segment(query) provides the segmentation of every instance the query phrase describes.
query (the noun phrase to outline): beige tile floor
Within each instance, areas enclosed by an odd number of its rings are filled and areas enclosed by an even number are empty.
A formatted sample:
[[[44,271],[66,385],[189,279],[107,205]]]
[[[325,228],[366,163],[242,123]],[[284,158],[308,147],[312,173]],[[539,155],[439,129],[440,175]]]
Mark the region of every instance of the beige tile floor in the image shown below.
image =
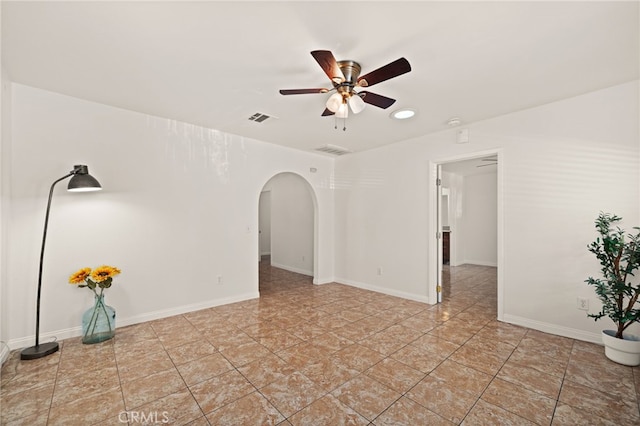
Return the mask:
[[[61,341],[61,351],[40,360],[20,361],[16,350],[2,368],[1,425],[92,425],[149,424],[198,425],[495,425],[639,425],[640,368],[623,367],[606,360],[601,346],[496,322],[496,268],[473,266],[445,267],[445,302],[432,306],[338,284],[314,286],[308,277],[269,267],[268,262],[261,262],[261,299],[227,305],[118,329],[115,339],[96,345],[82,345],[77,338]]]

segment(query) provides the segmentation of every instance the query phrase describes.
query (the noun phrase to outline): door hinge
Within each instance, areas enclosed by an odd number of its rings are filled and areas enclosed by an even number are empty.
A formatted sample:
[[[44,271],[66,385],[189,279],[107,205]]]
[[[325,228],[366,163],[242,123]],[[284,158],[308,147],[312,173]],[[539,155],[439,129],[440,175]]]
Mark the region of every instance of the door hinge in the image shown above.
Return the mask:
[[[442,237],[442,236],[441,232],[437,232],[436,237],[437,239],[441,239]]]
[[[442,291],[442,287],[439,285],[436,287],[437,293],[441,293]]]
[[[441,178],[437,178],[436,183],[437,186],[440,186],[442,183]]]

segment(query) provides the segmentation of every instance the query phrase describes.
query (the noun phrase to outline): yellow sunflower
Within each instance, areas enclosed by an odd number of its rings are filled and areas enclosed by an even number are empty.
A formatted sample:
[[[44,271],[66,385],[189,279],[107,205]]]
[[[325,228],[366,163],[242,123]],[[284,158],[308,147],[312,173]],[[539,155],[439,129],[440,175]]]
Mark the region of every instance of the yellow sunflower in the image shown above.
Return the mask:
[[[72,274],[69,278],[69,283],[72,284],[83,284],[91,272],[91,268],[83,268]]]
[[[117,275],[121,272],[118,268],[106,265],[104,265],[94,269],[91,273],[91,279],[97,283],[102,282]]]

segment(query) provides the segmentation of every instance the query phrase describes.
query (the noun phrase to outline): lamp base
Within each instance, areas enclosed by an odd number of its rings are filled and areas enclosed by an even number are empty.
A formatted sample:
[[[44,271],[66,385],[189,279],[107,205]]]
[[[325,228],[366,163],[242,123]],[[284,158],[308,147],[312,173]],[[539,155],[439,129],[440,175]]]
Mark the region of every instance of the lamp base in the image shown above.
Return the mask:
[[[21,360],[29,360],[38,359],[46,356],[56,352],[59,350],[59,344],[56,342],[50,342],[41,344],[26,348],[21,351]]]

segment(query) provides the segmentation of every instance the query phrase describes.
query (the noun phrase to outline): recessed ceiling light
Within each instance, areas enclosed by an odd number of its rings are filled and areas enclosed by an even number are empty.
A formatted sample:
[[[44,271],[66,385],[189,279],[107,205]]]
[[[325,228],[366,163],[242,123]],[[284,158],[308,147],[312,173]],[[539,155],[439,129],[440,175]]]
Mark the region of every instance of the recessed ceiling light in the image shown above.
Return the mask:
[[[397,110],[391,113],[391,117],[398,120],[402,120],[407,119],[412,117],[416,114],[416,110],[406,108],[404,109]]]

